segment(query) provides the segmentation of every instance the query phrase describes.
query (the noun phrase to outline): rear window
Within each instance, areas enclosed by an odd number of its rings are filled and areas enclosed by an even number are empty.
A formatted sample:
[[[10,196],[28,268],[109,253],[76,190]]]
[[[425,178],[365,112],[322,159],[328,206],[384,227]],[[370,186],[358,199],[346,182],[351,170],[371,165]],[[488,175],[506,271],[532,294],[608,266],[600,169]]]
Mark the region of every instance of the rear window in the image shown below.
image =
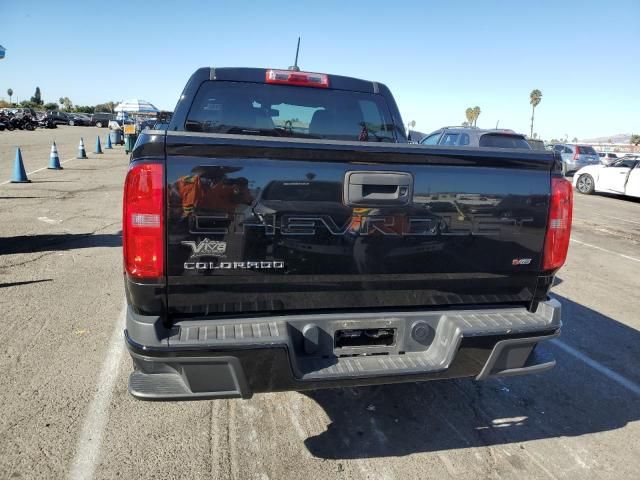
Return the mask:
[[[630,158],[628,159],[622,159],[617,161],[612,164],[611,165],[615,167],[619,167],[632,168],[636,165],[636,159]]]
[[[531,148],[525,139],[521,136],[501,134],[485,134],[480,137],[479,144],[480,147],[506,148],[521,149],[525,149],[530,150]]]
[[[233,134],[360,141],[395,141],[389,110],[382,95],[338,90],[241,82],[207,81],[201,86],[193,102],[184,127],[186,131]]]
[[[593,147],[589,146],[584,146],[580,145],[582,146],[578,146],[580,154],[595,155],[597,154]]]
[[[527,140],[527,142],[531,148],[531,149],[536,150],[546,150],[545,146],[543,141],[530,139],[531,140]]]

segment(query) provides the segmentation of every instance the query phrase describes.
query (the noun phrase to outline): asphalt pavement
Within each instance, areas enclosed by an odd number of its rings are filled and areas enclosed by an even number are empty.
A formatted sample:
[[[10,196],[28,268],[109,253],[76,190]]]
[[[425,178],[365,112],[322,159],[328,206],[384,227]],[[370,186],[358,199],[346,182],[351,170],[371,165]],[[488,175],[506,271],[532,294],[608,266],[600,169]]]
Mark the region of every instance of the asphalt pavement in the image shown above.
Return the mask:
[[[55,130],[0,132],[0,307],[5,319],[0,335],[0,478],[193,479],[467,479],[490,478],[519,479],[635,479],[640,477],[640,320],[640,201],[600,195],[575,197],[574,230],[567,264],[559,273],[553,293],[563,304],[564,334],[549,345],[559,364],[546,374],[477,382],[466,380],[256,395],[250,400],[155,403],[137,401],[127,393],[126,382],[132,365],[121,339],[123,300],[120,227],[122,183],[129,162],[121,146],[100,155],[92,154],[96,134],[106,135],[106,129],[63,127]],[[21,145],[32,184],[8,184],[17,143]],[[64,171],[46,170],[51,140],[57,141]],[[88,160],[74,159],[81,134],[87,148]]]

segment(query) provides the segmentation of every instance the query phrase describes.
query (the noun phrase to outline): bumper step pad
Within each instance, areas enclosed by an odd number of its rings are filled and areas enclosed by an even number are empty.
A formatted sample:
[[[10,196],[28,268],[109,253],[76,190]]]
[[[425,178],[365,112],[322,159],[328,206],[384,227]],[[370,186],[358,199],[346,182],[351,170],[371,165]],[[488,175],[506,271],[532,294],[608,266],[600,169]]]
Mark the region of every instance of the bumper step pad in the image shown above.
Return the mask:
[[[426,312],[391,312],[280,316],[218,320],[193,320],[177,323],[151,346],[148,337],[143,347],[131,333],[136,333],[135,316],[128,315],[127,339],[137,370],[131,375],[129,389],[136,397],[151,399],[167,399],[247,397],[252,394],[247,378],[255,372],[245,372],[238,352],[254,349],[279,350],[288,352],[292,382],[313,383],[388,377],[433,374],[443,375],[452,365],[465,338],[503,337],[488,348],[493,348],[482,369],[471,374],[479,380],[499,375],[518,375],[545,371],[553,367],[556,362],[534,350],[538,343],[558,335],[561,326],[559,301],[550,300],[540,304],[534,313],[518,307],[481,310]],[[392,329],[396,332],[393,346],[339,348],[334,344],[335,331],[353,329]],[[416,333],[421,329],[431,332],[428,341]],[[310,326],[317,330],[313,337],[304,337]],[[312,346],[312,353],[306,350],[310,339],[319,343]]]

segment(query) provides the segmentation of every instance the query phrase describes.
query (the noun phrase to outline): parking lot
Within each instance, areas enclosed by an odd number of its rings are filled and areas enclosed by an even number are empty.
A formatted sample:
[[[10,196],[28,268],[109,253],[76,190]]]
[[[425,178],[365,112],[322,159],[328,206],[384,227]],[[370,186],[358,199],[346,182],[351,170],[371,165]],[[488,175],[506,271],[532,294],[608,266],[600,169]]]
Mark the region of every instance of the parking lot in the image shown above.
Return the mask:
[[[63,126],[55,130],[0,132],[0,303],[6,323],[0,334],[0,389],[3,393],[0,420],[0,478],[37,478],[314,479],[495,478],[518,479],[615,479],[640,477],[640,236],[640,201],[601,195],[575,195],[574,226],[568,260],[552,292],[563,304],[563,335],[548,345],[559,363],[551,373],[481,382],[462,380],[305,392],[256,395],[252,399],[152,404],[135,400],[127,393],[127,378],[132,366],[122,340],[124,298],[121,273],[121,195],[128,159],[121,146],[100,155],[92,154],[96,134],[104,141],[107,129]],[[9,184],[16,148],[19,144],[32,184]],[[55,139],[64,171],[47,170],[50,145]],[[79,137],[83,135],[89,159],[75,159]]]

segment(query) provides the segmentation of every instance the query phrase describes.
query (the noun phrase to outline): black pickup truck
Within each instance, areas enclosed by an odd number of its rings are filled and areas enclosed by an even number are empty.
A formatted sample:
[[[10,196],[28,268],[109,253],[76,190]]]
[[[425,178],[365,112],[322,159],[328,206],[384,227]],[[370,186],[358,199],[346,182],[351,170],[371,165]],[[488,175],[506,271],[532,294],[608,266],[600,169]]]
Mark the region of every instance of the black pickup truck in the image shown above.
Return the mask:
[[[129,378],[129,392],[140,399],[173,400],[250,397],[253,393],[468,377],[478,379],[546,371],[556,363],[537,344],[560,334],[560,304],[547,296],[555,274],[565,261],[571,228],[572,188],[560,174],[560,161],[553,152],[503,149],[409,145],[400,114],[389,89],[380,83],[333,75],[283,70],[244,68],[203,68],[196,71],[186,85],[167,130],[146,130],[136,142],[125,184],[123,216],[124,272],[128,312],[125,339],[135,367]]]

